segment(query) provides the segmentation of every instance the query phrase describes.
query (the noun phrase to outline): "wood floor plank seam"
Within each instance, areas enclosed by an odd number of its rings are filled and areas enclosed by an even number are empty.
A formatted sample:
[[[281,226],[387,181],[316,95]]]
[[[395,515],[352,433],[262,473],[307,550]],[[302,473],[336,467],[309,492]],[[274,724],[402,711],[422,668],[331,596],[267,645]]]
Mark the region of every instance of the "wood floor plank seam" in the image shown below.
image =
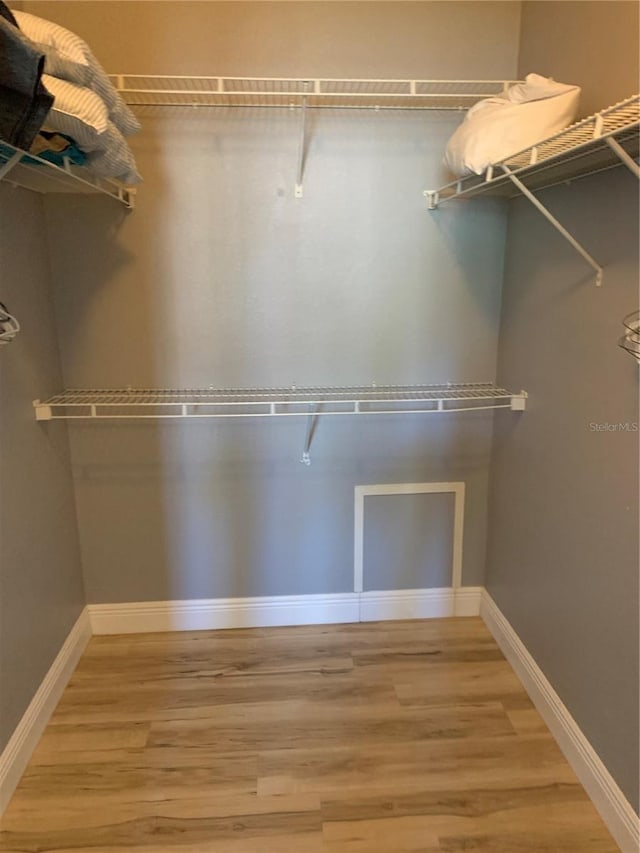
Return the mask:
[[[564,853],[611,853],[617,849],[589,799],[490,634],[477,617],[425,621],[316,626],[93,638],[80,662],[0,824],[1,853],[256,853]]]

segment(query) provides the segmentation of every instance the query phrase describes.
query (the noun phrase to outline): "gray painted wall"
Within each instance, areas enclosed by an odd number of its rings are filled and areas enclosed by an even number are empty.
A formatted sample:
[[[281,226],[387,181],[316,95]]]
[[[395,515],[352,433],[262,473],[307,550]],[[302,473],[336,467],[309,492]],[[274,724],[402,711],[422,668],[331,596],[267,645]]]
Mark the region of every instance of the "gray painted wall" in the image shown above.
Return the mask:
[[[188,152],[177,120],[151,119],[137,146],[146,181],[136,213],[125,217],[116,206],[72,199],[57,202],[48,212],[65,385],[69,386],[216,387],[488,380],[495,372],[506,210],[483,202],[484,218],[468,208],[428,216],[420,191],[434,174],[451,120],[383,116],[316,117],[302,201],[291,197],[296,131],[290,114],[233,115],[197,120],[190,130]],[[71,436],[84,570],[89,601],[100,601],[348,591],[352,588],[354,485],[365,483],[463,479],[468,485],[464,582],[483,582],[487,485],[492,416],[480,415],[321,420],[313,440],[311,470],[299,464],[305,421],[73,426]]]
[[[546,0],[527,0],[522,6],[519,64],[519,76],[534,71],[564,82],[576,83],[582,87],[579,117],[586,116],[629,97],[638,91],[640,71],[638,49],[640,6],[635,0],[563,0],[551,3]]]
[[[500,382],[521,384],[532,395],[526,416],[518,421],[498,423],[493,450],[487,576],[487,587],[635,808],[638,804],[638,432],[594,431],[593,425],[638,423],[638,368],[632,358],[616,346],[623,316],[638,307],[638,181],[622,166],[614,171],[542,193],[545,203],[605,267],[603,288],[594,288],[590,268],[524,199],[513,203],[509,219],[498,377]],[[637,7],[636,3],[556,3],[551,16],[546,3],[524,3],[520,58],[558,79],[578,80],[590,110],[601,108],[637,90]],[[558,37],[568,26],[568,7],[572,7],[571,39]],[[634,36],[632,45],[625,41],[626,29]],[[584,50],[596,38],[597,50]],[[587,56],[594,70],[584,71]]]
[[[623,316],[638,306],[638,181],[624,168],[543,193],[545,202],[605,266],[603,287],[596,289],[590,269],[525,200],[514,203],[510,216],[498,377],[500,382],[521,384],[531,395],[525,418],[497,424],[492,459],[487,588],[632,803],[638,807],[638,432],[600,431],[593,425],[638,424],[638,365],[617,344]]]
[[[516,70],[521,3],[516,0],[459,0],[367,2],[287,2],[217,2],[210,0],[109,0],[24,0],[25,10],[55,21],[85,37],[100,60],[111,73],[293,77],[304,76],[388,78],[485,79],[511,77]]]
[[[45,242],[45,229],[41,203],[38,196],[0,185],[0,296],[23,326],[15,341],[0,349],[0,579],[0,752],[7,742],[82,609],[84,601],[66,425],[60,423],[45,425],[35,423],[31,402],[36,396],[50,394],[60,387],[61,375],[49,286],[49,270]]]
[[[103,200],[64,199],[47,208],[63,369],[66,386],[246,386],[305,384],[395,383],[491,380],[495,373],[506,210],[490,201],[428,215],[421,190],[442,182],[441,151],[460,116],[347,112],[313,114],[302,199],[293,198],[298,127],[295,112],[239,110],[165,113],[143,111],[144,131],[132,143],[145,178],[137,210],[129,216]],[[310,470],[299,463],[306,423],[301,421],[78,426],[70,429],[83,563],[88,597],[91,602],[349,591],[353,575],[353,489],[356,484],[428,480],[464,480],[467,485],[464,579],[467,584],[483,583],[491,415],[322,420],[314,438]],[[518,4],[464,4],[471,23],[453,36],[460,4],[127,3],[118,17],[107,20],[101,4],[57,3],[42,9],[85,36],[110,70],[194,72],[448,76],[456,55],[456,76],[513,76],[520,14]],[[400,582],[418,587],[425,575],[419,568]],[[443,556],[451,531],[441,530]],[[286,17],[287,49],[281,42]],[[439,565],[430,583],[446,571]],[[148,37],[137,43],[143,24]]]
[[[436,494],[367,495],[363,503],[363,587],[364,591],[446,587],[451,585],[453,561],[453,539],[455,496],[451,493]]]

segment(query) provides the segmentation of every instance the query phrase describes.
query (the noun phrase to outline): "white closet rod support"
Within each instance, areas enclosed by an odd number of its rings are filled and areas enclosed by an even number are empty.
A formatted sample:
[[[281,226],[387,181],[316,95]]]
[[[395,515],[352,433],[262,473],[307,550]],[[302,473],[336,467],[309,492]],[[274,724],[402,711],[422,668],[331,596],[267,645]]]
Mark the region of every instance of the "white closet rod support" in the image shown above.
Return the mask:
[[[298,148],[298,156],[296,180],[294,194],[296,198],[303,198],[303,177],[306,143],[307,121],[307,99],[305,95],[302,100],[301,111],[300,130]]]
[[[311,466],[310,448],[317,421],[317,409],[314,407],[310,407],[307,423],[304,449],[300,461],[307,466]]]
[[[606,141],[609,146],[620,159],[639,180],[640,178],[640,166],[636,162],[619,143],[614,137],[607,137]]]
[[[501,164],[501,167],[509,178],[520,191],[543,215],[554,227],[582,256],[587,262],[596,272],[595,284],[599,287],[602,283],[603,268],[565,228],[561,224],[539,200],[506,165]]]

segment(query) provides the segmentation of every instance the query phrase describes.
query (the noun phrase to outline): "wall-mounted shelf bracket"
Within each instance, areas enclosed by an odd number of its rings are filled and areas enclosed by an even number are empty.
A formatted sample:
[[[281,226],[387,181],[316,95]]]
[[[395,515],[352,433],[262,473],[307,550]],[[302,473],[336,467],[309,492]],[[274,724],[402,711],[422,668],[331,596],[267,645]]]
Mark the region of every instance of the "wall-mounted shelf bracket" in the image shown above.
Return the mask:
[[[317,407],[313,406],[310,406],[307,421],[305,440],[304,449],[300,461],[307,466],[311,465],[310,449],[317,422]]]
[[[305,162],[307,142],[307,97],[303,96],[300,108],[300,124],[298,146],[298,153],[296,179],[294,194],[296,198],[303,198],[303,175]]]
[[[639,180],[640,178],[640,167],[630,154],[625,150],[615,138],[611,137],[607,137],[606,142],[611,149]]]
[[[579,253],[596,272],[595,284],[599,287],[602,283],[603,270],[601,265],[592,257],[576,239],[551,213],[542,203],[522,182],[510,169],[507,165],[501,163],[501,167],[510,180],[519,190],[542,214],[553,226]]]

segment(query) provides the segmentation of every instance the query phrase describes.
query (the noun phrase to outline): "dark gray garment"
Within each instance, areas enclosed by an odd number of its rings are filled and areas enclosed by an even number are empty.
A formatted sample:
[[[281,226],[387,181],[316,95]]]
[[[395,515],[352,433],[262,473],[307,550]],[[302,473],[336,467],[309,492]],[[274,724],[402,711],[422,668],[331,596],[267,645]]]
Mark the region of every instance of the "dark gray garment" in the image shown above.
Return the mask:
[[[17,27],[18,25],[16,20],[8,6],[0,0],[0,16],[4,17],[7,21]]]
[[[42,85],[41,80],[44,64],[44,56],[7,18],[4,9],[0,15],[0,139],[20,148],[28,149],[43,123],[53,103],[53,98]]]

